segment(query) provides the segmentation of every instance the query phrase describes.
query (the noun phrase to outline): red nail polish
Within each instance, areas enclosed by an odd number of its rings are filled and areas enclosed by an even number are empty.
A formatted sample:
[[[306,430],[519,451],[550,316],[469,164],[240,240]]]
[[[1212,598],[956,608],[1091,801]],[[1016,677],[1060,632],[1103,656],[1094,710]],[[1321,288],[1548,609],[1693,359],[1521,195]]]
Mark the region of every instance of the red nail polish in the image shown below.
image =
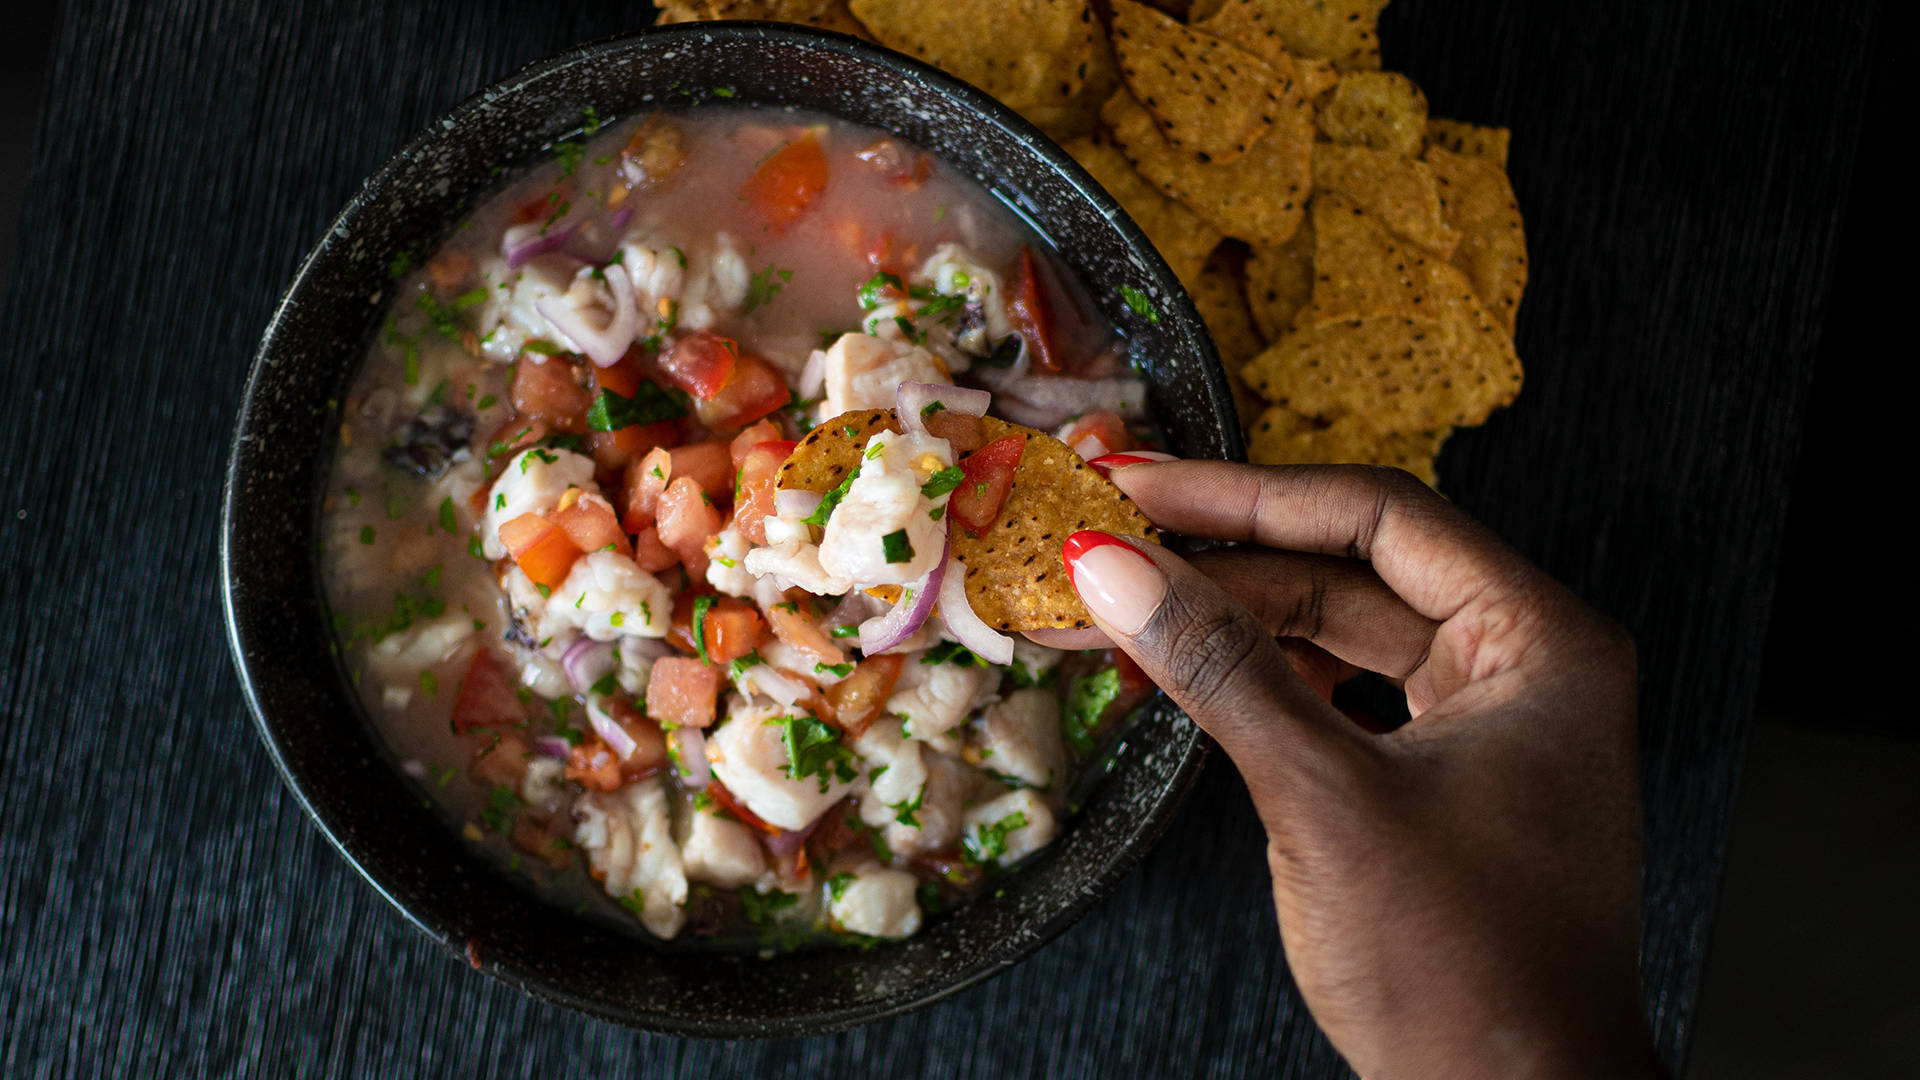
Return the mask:
[[[1062,558],[1070,583],[1074,583],[1075,563],[1077,559],[1096,548],[1108,545],[1116,546],[1146,561],[1146,557],[1130,544],[1110,534],[1094,530],[1080,530],[1071,535],[1062,543]]]
[[[1172,456],[1155,451],[1127,451],[1106,454],[1091,460],[1087,463],[1104,477],[1108,477],[1113,469],[1133,465],[1178,460]]]

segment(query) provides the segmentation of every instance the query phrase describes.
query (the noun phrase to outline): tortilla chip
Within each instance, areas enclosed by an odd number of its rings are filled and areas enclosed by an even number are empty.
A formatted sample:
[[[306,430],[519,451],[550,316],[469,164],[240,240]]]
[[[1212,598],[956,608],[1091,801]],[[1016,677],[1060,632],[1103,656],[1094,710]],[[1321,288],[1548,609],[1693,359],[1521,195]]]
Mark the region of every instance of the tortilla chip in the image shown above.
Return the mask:
[[[1185,205],[1166,197],[1134,169],[1121,152],[1105,140],[1097,136],[1077,138],[1063,147],[1114,197],[1142,229],[1184,285],[1191,290],[1208,255],[1219,242],[1222,236]]]
[[[1312,223],[1308,220],[1287,243],[1278,247],[1252,246],[1245,266],[1246,298],[1257,328],[1266,342],[1275,342],[1290,328],[1297,313],[1308,304],[1311,296],[1315,239]]]
[[[1090,25],[1091,46],[1082,84],[1072,97],[1063,101],[1042,102],[1020,109],[1021,114],[1056,141],[1063,143],[1077,137],[1098,132],[1100,108],[1119,86],[1121,78],[1113,46],[1102,23],[1096,18]]]
[[[1465,272],[1474,290],[1498,324],[1511,336],[1514,330],[1519,305],[1528,275],[1524,229],[1521,213],[1505,170],[1491,160],[1457,155],[1436,146],[1428,148],[1426,158],[1440,184],[1443,218],[1462,235],[1451,262]]]
[[[1286,406],[1273,406],[1264,411],[1248,430],[1249,460],[1257,464],[1337,464],[1348,463],[1389,466],[1405,469],[1432,487],[1436,482],[1435,459],[1451,428],[1403,433],[1380,431],[1358,415],[1348,414],[1327,422],[1303,415]]]
[[[1243,368],[1243,376],[1257,393],[1300,414],[1324,419],[1357,413],[1381,430],[1408,432],[1480,424],[1496,408],[1510,403],[1521,387],[1522,370],[1510,339],[1474,295],[1463,273],[1449,264],[1435,262],[1430,277],[1429,310],[1420,317],[1393,315],[1296,327]]]
[[[1314,198],[1312,217],[1314,234],[1313,279],[1310,301],[1293,322],[1298,326],[1317,326],[1389,316],[1411,319],[1430,318],[1433,273],[1446,265],[1442,259],[1395,237],[1375,218],[1345,196],[1329,193]]]
[[[973,84],[1019,112],[1047,102],[1068,102],[1083,84],[1092,48],[1094,16],[1085,0],[850,0],[851,11],[881,44],[919,58]]]
[[[1326,105],[1316,113],[1318,126],[1330,141],[1341,144],[1365,146],[1411,157],[1420,155],[1425,143],[1428,104],[1422,91],[1407,77],[1395,72],[1352,72],[1341,77]]]
[[[659,25],[677,22],[725,20],[761,20],[801,24],[848,34],[871,42],[873,38],[851,12],[847,0],[671,0],[660,6]]]
[[[1425,163],[1388,152],[1357,146],[1316,144],[1312,166],[1315,192],[1335,193],[1352,200],[1391,232],[1445,258],[1451,256],[1461,236],[1443,221],[1437,178]]]
[[[1429,147],[1437,146],[1447,151],[1463,156],[1485,159],[1505,168],[1507,164],[1510,134],[1507,128],[1479,126],[1458,121],[1430,117],[1427,122],[1426,141]]]
[[[1226,0],[1205,6],[1195,3],[1188,19],[1197,29],[1232,40],[1266,58],[1269,54],[1265,49],[1253,49],[1244,37],[1269,38],[1296,58],[1324,60],[1343,70],[1379,69],[1380,63],[1376,21],[1387,0]]]
[[[1239,161],[1228,163],[1202,163],[1168,145],[1145,107],[1123,88],[1108,100],[1101,114],[1125,156],[1146,179],[1190,208],[1221,233],[1257,244],[1282,245],[1298,228],[1309,191],[1313,124],[1311,106],[1295,91],[1284,92],[1274,128]]]
[[[1209,259],[1189,287],[1189,293],[1212,337],[1233,394],[1237,413],[1243,426],[1252,422],[1260,410],[1260,403],[1245,384],[1240,372],[1245,363],[1264,349],[1264,343],[1256,329],[1245,298],[1244,283],[1236,267],[1225,258],[1223,253]]]
[[[1060,546],[1075,530],[1094,529],[1158,541],[1155,529],[1125,495],[1063,444],[1044,433],[986,416],[981,422],[987,441],[1022,432],[1028,439],[998,520],[984,537],[975,538],[963,528],[952,530],[952,552],[966,569],[966,591],[975,613],[989,626],[1005,631],[1051,628],[1085,628],[1093,621],[1066,576]],[[829,492],[859,463],[868,436],[880,429],[897,430],[891,410],[858,410],[827,420],[803,438],[776,475],[779,489]]]
[[[1114,0],[1112,33],[1122,75],[1133,95],[1148,109],[1169,145],[1203,162],[1237,162],[1271,130],[1281,103],[1275,70],[1259,58],[1217,38],[1196,33],[1162,13],[1132,0]]]

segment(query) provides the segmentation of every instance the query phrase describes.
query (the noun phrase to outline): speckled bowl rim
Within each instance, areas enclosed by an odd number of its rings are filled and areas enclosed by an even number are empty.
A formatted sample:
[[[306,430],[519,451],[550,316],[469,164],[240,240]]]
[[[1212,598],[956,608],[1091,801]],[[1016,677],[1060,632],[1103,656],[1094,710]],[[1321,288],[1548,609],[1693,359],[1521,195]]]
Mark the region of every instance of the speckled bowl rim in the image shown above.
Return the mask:
[[[275,362],[287,321],[339,239],[354,234],[360,218],[441,140],[454,137],[489,104],[560,72],[666,39],[693,43],[759,41],[775,46],[826,50],[893,70],[963,105],[1000,138],[1011,138],[1042,158],[1121,233],[1129,254],[1157,286],[1151,290],[1160,317],[1169,319],[1197,356],[1217,429],[1204,438],[1222,457],[1243,458],[1230,392],[1201,319],[1181,285],[1136,224],[1072,158],[1022,118],[984,93],[923,63],[844,35],[786,24],[740,22],[655,27],[588,42],[529,65],[472,95],[426,127],[380,168],[350,200],[303,262],[275,311],[251,367],[236,422],[223,491],[220,531],[221,593],[229,647],[256,730],[289,790],[340,855],[407,919],[453,954],[465,954],[477,968],[534,997],[617,1023],[669,1034],[714,1037],[781,1037],[828,1033],[904,1013],[951,996],[1011,967],[1069,928],[1109,893],[1161,835],[1201,770],[1211,742],[1162,697],[1152,706],[1183,740],[1176,766],[1146,813],[1131,823],[1131,836],[1072,897],[1023,934],[919,983],[874,1000],[832,1009],[761,1018],[719,1017],[633,1009],[565,986],[538,972],[476,955],[450,912],[413,906],[399,896],[387,870],[358,850],[329,801],[315,797],[286,752],[281,727],[301,718],[274,715],[256,683],[254,660],[274,630],[266,599],[247,592],[249,508],[241,496],[273,465],[254,449],[275,376]],[[314,589],[320,590],[318,559],[309,560]],[[319,492],[312,492],[313,516],[317,527]],[[1111,297],[1103,298],[1103,314],[1113,317]],[[1116,768],[1141,767],[1124,758]],[[450,828],[448,843],[463,843]],[[871,954],[884,963],[885,948]],[[1104,289],[1088,281],[1097,298]]]

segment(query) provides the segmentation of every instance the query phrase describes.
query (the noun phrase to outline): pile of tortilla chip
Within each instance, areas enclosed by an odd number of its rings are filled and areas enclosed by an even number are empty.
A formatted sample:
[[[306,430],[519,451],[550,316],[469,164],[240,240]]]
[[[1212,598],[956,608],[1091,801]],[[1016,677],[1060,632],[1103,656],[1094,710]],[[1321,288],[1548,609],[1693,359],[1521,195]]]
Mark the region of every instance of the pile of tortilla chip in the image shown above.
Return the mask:
[[[854,34],[923,59],[994,94],[1061,143],[1135,219],[1188,289],[1210,329],[1232,382],[1252,461],[1267,463],[1357,462],[1400,466],[1434,483],[1434,458],[1453,428],[1477,425],[1516,397],[1523,377],[1511,335],[1527,275],[1522,219],[1506,173],[1508,131],[1429,117],[1426,97],[1410,78],[1380,69],[1377,20],[1387,0],[998,0],[668,0],[660,21],[755,18],[800,22]]]
[[[1061,544],[1077,530],[1100,530],[1159,542],[1156,530],[1126,495],[1063,443],[1040,431],[986,416],[980,420],[986,442],[1023,432],[1027,439],[1006,498],[992,527],[978,538],[962,527],[951,529],[952,554],[965,569],[967,595],[976,615],[989,626],[1002,631],[1085,628],[1092,625],[1091,617],[1065,573]],[[852,411],[825,421],[803,437],[777,474],[777,488],[826,494],[859,467],[868,438],[880,429],[901,430],[891,409]],[[872,591],[890,601],[897,600],[897,586],[884,586]]]

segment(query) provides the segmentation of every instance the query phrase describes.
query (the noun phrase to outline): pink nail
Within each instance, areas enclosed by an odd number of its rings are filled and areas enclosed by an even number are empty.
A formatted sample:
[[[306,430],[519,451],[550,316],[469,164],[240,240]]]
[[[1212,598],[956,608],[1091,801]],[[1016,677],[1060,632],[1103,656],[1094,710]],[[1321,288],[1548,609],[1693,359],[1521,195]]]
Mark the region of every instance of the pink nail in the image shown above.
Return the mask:
[[[1160,452],[1143,450],[1133,450],[1106,454],[1091,460],[1087,463],[1104,477],[1108,477],[1113,470],[1131,465],[1179,460],[1174,456]]]
[[[1146,555],[1126,542],[1104,532],[1085,530],[1072,534],[1062,546],[1062,555],[1070,580],[1094,616],[1114,630],[1129,637],[1143,628],[1163,601],[1167,590],[1166,578]]]

